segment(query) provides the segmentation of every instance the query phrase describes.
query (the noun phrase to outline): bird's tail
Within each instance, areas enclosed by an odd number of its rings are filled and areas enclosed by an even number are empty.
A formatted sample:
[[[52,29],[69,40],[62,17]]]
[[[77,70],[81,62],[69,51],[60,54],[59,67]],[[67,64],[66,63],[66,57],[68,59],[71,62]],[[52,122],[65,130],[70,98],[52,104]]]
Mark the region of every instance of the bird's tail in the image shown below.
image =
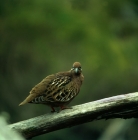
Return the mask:
[[[26,104],[26,101],[24,101],[20,103],[19,106]]]

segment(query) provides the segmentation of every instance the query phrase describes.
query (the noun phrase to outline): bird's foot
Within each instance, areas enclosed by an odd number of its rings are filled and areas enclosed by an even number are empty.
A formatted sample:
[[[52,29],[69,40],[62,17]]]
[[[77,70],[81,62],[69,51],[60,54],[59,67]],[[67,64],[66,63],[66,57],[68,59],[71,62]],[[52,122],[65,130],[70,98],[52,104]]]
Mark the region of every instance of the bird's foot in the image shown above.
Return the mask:
[[[72,107],[64,106],[60,106],[60,109],[58,110],[59,111],[55,110],[55,108],[51,106],[52,111],[51,109],[52,114],[53,113],[56,112],[58,113],[63,110],[68,109],[72,109]]]
[[[66,109],[72,109],[72,107],[64,106],[60,106],[60,110],[57,112],[59,112]]]

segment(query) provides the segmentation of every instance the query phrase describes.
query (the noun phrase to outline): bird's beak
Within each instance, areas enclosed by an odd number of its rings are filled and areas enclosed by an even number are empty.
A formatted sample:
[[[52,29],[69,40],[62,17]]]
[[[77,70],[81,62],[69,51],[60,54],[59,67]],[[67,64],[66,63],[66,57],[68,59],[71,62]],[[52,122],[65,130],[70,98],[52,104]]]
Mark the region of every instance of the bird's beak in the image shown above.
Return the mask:
[[[75,70],[75,73],[78,73],[78,68],[75,68],[74,72]]]

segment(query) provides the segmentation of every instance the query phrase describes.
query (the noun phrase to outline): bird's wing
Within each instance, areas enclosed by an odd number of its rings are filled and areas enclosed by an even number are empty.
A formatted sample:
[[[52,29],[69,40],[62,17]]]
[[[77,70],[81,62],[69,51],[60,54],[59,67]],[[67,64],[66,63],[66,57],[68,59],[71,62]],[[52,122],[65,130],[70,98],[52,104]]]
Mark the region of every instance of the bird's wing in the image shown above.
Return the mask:
[[[59,76],[55,79],[54,80],[51,84],[51,88],[52,86],[50,93],[46,94],[46,96],[44,98],[45,101],[48,102],[64,102],[69,101],[69,99],[71,95],[70,95],[73,91],[73,89],[74,85],[73,85],[71,77],[66,75],[65,77],[65,75],[63,76],[61,75]]]
[[[69,100],[65,99],[68,95],[69,97],[69,92],[71,92],[70,86],[72,82],[71,81],[71,77],[69,75],[65,75],[65,73],[58,73],[49,83],[48,85],[47,83],[47,87],[42,94],[39,94],[39,95],[32,98],[31,103],[41,103],[46,104],[60,102],[65,102]],[[35,92],[34,88],[32,91]],[[38,87],[40,88],[40,84]],[[45,81],[46,80],[42,81],[45,82]]]

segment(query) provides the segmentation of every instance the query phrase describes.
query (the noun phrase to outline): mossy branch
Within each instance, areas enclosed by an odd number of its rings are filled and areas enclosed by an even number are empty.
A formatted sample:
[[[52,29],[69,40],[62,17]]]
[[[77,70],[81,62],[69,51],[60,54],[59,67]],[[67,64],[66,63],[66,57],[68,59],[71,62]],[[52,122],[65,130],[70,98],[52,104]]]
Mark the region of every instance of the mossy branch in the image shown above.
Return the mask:
[[[105,119],[118,118],[125,118],[123,119],[130,118],[137,118],[138,116],[138,92],[134,92],[136,93],[132,93],[121,95],[115,96],[87,103],[79,105],[73,106],[72,109],[67,109],[62,111],[58,113],[51,113],[43,115],[13,124],[9,125],[9,127],[19,132],[26,138],[30,138],[46,133],[65,128],[69,127],[88,122],[95,120]]]

